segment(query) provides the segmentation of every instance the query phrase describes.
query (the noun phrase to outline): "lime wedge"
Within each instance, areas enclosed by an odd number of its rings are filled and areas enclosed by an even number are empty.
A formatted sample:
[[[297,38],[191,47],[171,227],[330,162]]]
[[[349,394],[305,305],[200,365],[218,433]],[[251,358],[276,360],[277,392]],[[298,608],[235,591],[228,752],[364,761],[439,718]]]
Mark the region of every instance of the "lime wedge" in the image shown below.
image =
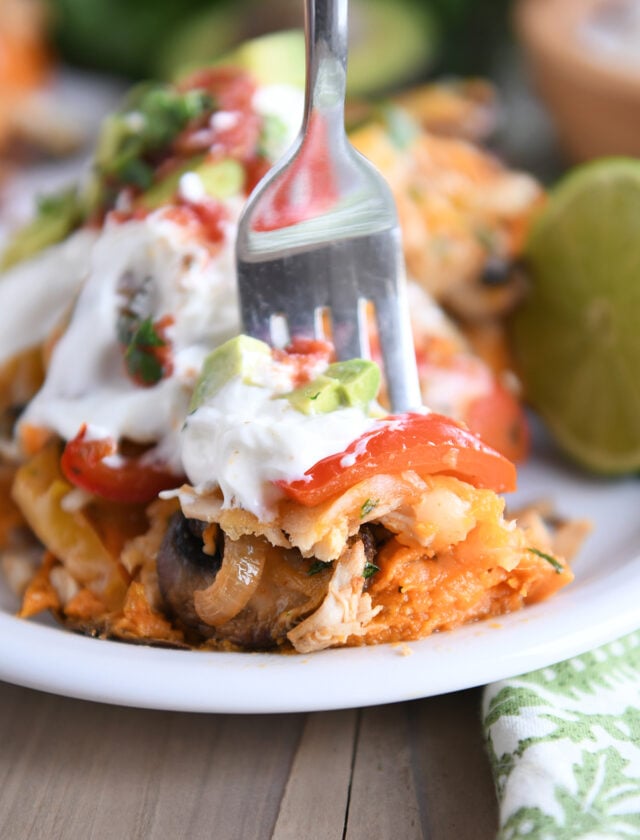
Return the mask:
[[[513,319],[514,352],[528,400],[541,415],[560,446],[581,464],[600,473],[616,474],[640,470],[640,160],[611,158],[584,165],[565,178],[555,189],[532,231],[525,254],[531,278],[530,294]]]

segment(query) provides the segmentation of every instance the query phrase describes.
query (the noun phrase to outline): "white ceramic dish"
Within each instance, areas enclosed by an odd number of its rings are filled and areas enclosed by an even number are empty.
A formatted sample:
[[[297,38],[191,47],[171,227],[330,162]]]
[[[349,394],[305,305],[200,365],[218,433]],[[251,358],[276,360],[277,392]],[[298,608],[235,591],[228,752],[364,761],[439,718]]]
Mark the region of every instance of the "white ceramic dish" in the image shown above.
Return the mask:
[[[22,621],[14,617],[15,601],[0,583],[0,678],[10,682],[69,696],[110,703],[171,710],[236,713],[295,712],[362,706],[429,696],[471,687],[551,664],[617,638],[640,625],[640,483],[635,479],[608,481],[584,476],[561,462],[548,446],[542,446],[528,465],[521,470],[520,489],[511,502],[513,506],[545,497],[553,499],[560,514],[591,518],[596,528],[575,563],[576,581],[549,601],[499,620],[479,623],[408,644],[320,652],[311,656],[185,652],[90,639],[70,633],[49,622]]]

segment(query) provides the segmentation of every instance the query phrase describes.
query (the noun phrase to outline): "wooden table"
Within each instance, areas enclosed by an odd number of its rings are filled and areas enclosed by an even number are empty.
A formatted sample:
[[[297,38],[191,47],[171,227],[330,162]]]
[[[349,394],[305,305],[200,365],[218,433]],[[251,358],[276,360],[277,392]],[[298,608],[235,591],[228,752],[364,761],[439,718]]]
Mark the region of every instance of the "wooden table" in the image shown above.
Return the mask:
[[[362,709],[307,714],[247,715],[188,714],[117,707],[54,696],[0,682],[0,839],[7,840],[202,840],[410,840],[494,840],[497,824],[497,807],[480,727],[480,689],[428,699]]]

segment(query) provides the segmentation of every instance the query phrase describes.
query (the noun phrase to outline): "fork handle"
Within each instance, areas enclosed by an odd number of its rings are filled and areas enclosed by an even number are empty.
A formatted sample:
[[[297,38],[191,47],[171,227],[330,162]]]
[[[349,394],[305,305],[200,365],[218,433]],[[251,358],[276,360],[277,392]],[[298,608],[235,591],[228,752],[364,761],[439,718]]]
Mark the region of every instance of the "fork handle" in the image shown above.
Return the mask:
[[[305,0],[306,51],[306,87],[304,125],[308,124],[314,112],[322,113],[325,123],[330,121],[332,130],[344,131],[344,106],[346,91],[346,80],[348,29],[348,0]]]

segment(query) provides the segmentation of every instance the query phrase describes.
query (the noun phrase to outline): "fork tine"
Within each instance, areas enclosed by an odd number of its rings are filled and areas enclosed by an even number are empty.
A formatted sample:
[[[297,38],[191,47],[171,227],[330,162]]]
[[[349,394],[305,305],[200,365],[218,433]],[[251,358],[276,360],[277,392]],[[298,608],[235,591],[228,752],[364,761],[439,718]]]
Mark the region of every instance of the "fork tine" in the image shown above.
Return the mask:
[[[369,346],[366,321],[359,289],[357,260],[353,258],[355,251],[347,252],[349,259],[341,261],[335,271],[330,272],[328,280],[330,291],[330,303],[332,338],[337,358],[341,360],[369,356]],[[343,244],[342,248],[349,247]]]
[[[317,311],[328,304],[327,285],[321,277],[317,283],[310,284],[305,279],[308,275],[306,255],[293,255],[259,264],[248,264],[238,263],[238,282],[240,290],[241,315],[244,331],[271,344],[273,337],[272,325],[274,316],[282,316],[286,322],[290,338],[300,336],[320,338],[324,336]]]
[[[318,307],[313,305],[313,299],[305,306],[300,306],[296,304],[289,305],[283,314],[287,322],[290,338],[301,337],[307,337],[322,338],[322,333],[319,327],[318,318],[316,314]]]
[[[422,404],[415,353],[407,304],[404,298],[404,291],[402,287],[394,290],[392,294],[378,295],[374,297],[378,334],[384,369],[386,374],[390,403],[394,412],[401,413],[417,407]]]
[[[254,284],[247,282],[246,273],[238,270],[238,282],[241,290],[245,282],[244,292],[239,295],[240,313],[244,332],[267,343],[271,342],[271,319],[272,309],[271,305],[263,296],[255,293]]]
[[[332,336],[333,343],[338,360],[347,360],[355,358],[368,358],[370,354],[366,325],[361,306],[352,309],[336,308],[331,310]]]

